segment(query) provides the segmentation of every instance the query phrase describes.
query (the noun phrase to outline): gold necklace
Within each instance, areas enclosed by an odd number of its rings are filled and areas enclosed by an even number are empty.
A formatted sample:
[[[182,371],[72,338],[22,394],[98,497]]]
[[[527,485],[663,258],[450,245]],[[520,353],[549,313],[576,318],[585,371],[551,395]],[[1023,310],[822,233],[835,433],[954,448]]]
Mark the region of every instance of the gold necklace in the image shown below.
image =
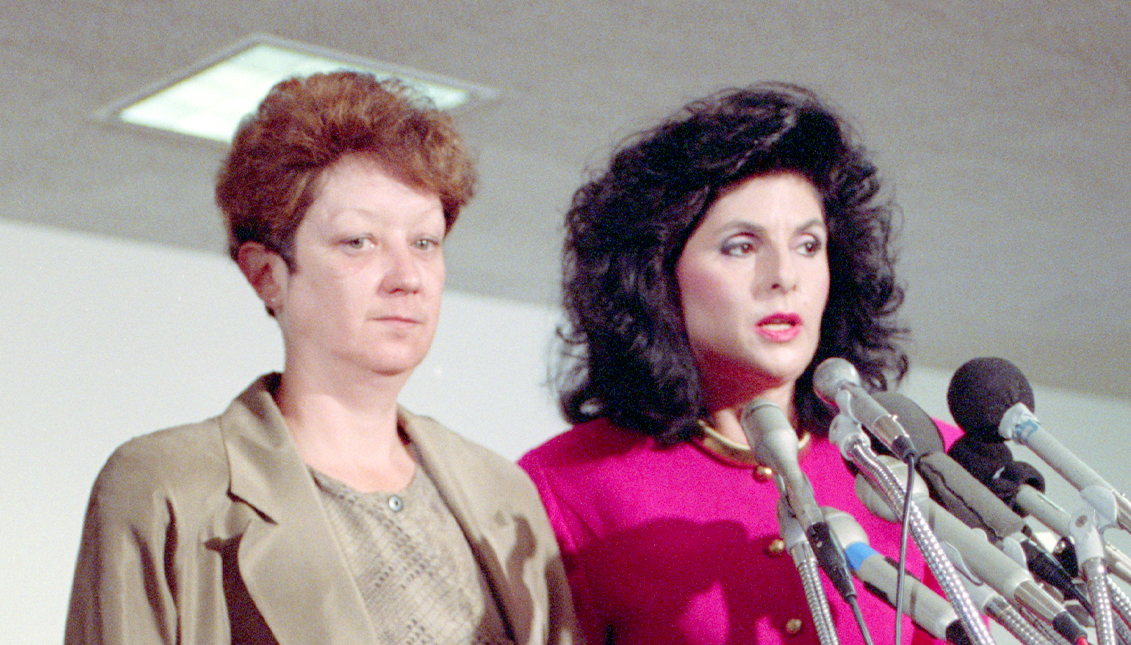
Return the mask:
[[[698,424],[703,432],[701,443],[711,451],[737,462],[755,466],[755,478],[761,482],[770,480],[773,475],[772,468],[758,461],[754,455],[754,451],[747,445],[735,441],[718,432],[705,419],[697,419]],[[799,457],[805,454],[811,442],[812,434],[806,430],[799,439]]]

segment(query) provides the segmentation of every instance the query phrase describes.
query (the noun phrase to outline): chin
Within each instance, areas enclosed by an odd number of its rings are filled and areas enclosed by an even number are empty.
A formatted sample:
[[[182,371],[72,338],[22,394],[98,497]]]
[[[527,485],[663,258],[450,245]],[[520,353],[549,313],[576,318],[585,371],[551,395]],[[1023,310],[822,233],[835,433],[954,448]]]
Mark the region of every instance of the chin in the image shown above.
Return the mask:
[[[750,367],[753,371],[761,373],[770,378],[784,382],[795,381],[805,372],[812,360],[813,355],[799,356],[785,356],[763,357],[763,360],[755,361]]]
[[[375,373],[387,376],[395,376],[407,373],[411,373],[424,359],[424,355],[396,356],[390,356],[386,354],[378,357],[369,356],[362,360],[367,369]]]

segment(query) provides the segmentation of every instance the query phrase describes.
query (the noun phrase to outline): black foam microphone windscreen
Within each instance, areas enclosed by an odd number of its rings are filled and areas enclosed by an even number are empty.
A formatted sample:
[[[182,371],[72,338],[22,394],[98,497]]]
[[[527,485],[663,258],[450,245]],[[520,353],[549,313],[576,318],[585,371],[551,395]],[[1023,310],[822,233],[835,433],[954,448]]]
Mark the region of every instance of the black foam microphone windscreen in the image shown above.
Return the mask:
[[[1015,461],[1007,443],[985,443],[972,436],[966,435],[957,440],[951,447],[948,454],[1017,513],[1023,516],[1029,514],[1015,502],[1020,485],[1027,485],[1043,493],[1045,487],[1044,478],[1036,468],[1024,462]]]
[[[948,407],[957,424],[968,434],[973,434],[985,442],[1000,442],[1004,440],[998,432],[997,427],[1006,411],[1017,403],[1024,403],[1031,411],[1035,411],[1032,388],[1022,373],[1011,361],[999,358],[974,358],[961,366],[952,377],[947,392]]]
[[[961,464],[977,479],[988,486],[1001,469],[1012,463],[1014,459],[1008,445],[1003,442],[985,443],[975,436],[967,434],[956,440],[947,452],[954,460]]]

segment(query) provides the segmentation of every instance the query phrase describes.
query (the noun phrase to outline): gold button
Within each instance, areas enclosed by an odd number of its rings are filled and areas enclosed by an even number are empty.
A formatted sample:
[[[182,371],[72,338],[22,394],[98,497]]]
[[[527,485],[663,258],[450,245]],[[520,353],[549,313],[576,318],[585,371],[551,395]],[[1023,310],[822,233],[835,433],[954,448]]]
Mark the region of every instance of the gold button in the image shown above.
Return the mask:
[[[766,547],[766,553],[771,556],[779,556],[784,552],[785,548],[784,540],[780,539],[773,539]]]
[[[785,625],[785,632],[789,635],[796,635],[803,629],[803,622],[799,619],[795,618],[787,621]]]
[[[770,480],[773,476],[773,472],[771,468],[760,464],[755,470],[755,479],[760,482],[765,482]]]

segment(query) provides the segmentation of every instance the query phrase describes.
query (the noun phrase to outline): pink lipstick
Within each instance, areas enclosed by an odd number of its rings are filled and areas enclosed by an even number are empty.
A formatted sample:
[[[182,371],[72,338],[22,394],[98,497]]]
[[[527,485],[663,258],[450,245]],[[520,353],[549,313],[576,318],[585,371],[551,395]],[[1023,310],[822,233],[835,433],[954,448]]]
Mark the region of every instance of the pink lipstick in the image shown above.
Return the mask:
[[[791,313],[774,313],[764,318],[757,323],[757,332],[765,338],[773,342],[787,342],[797,337],[802,332],[802,321],[799,315]]]

